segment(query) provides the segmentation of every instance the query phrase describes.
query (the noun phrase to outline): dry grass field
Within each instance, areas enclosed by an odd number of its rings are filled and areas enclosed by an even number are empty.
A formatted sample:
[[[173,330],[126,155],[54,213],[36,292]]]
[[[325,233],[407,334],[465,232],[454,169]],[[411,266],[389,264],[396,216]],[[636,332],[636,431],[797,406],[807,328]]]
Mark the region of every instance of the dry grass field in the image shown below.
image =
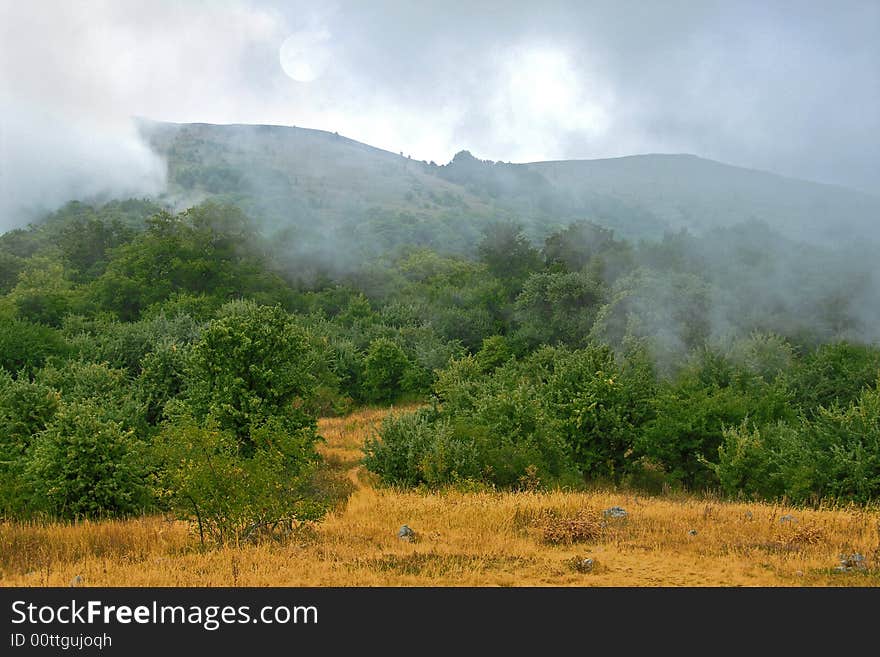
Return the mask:
[[[234,549],[201,550],[186,524],[156,516],[124,521],[82,522],[74,525],[9,523],[0,525],[0,584],[7,586],[68,586],[77,575],[85,586],[669,586],[880,586],[880,511],[861,508],[796,509],[780,505],[728,502],[684,496],[647,497],[624,491],[572,492],[429,492],[382,489],[358,464],[362,442],[386,412],[368,409],[345,418],[321,420],[328,481],[352,494],[321,522],[304,528],[287,540]],[[862,566],[839,572],[841,555],[863,554]],[[415,542],[400,541],[396,531],[405,523],[417,533]],[[601,511],[615,505],[626,508],[627,518],[606,518]]]

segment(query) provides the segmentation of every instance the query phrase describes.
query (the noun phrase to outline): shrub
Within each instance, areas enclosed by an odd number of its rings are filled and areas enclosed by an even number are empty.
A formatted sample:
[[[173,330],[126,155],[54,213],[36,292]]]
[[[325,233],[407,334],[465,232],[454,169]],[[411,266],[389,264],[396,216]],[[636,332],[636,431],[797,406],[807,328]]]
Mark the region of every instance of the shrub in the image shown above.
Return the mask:
[[[706,351],[695,364],[680,374],[677,380],[663,384],[651,402],[654,416],[645,426],[635,442],[637,453],[663,465],[671,481],[690,487],[714,486],[719,482],[709,462],[723,443],[725,428],[739,426],[746,420],[761,425],[792,418],[788,394],[782,383],[767,384],[758,376],[737,369],[724,357],[714,352]]]
[[[483,372],[489,372],[510,360],[514,356],[506,337],[501,335],[495,335],[486,338],[482,341],[482,345],[480,349],[475,355],[476,360]]]
[[[70,360],[57,364],[50,364],[38,371],[35,376],[35,382],[52,388],[60,393],[63,402],[91,402],[104,419],[118,422],[125,428],[143,429],[143,407],[135,398],[130,381],[124,370],[112,368],[103,363],[94,363],[75,360]]]
[[[477,476],[479,471],[473,438],[455,434],[447,421],[440,420],[436,411],[431,409],[421,409],[412,413],[390,414],[383,419],[378,435],[367,439],[364,448],[364,463],[368,470],[377,474],[387,484],[414,486],[421,484],[436,485]]]
[[[835,402],[844,406],[857,400],[862,390],[875,384],[880,376],[880,348],[841,342],[822,346],[806,356],[790,374],[788,379],[795,403],[808,413],[822,406],[828,408]]]
[[[202,421],[210,417],[216,420],[220,429],[232,431],[248,450],[253,428],[271,417],[284,418],[291,431],[313,426],[315,421],[306,408],[315,390],[317,383],[314,373],[318,356],[309,348],[308,337],[279,306],[261,306],[249,301],[235,301],[221,308],[218,318],[205,327],[198,342],[194,344],[187,368],[188,399],[197,418]]]
[[[10,513],[22,513],[27,507],[28,487],[24,477],[27,453],[35,435],[44,430],[52,420],[59,407],[60,394],[47,386],[31,382],[23,378],[14,381],[5,371],[0,370],[0,510]]]
[[[602,522],[598,514],[593,511],[583,511],[572,516],[560,516],[556,514],[545,514],[540,523],[543,541],[551,545],[569,545],[582,542],[594,541],[599,538],[602,532]]]
[[[744,494],[751,497],[770,499],[781,497],[786,487],[778,469],[778,449],[786,437],[790,442],[797,430],[784,423],[780,423],[763,427],[750,427],[746,420],[735,426],[727,427],[723,433],[723,441],[718,450],[718,463],[714,465],[715,473],[723,490],[730,495]]]
[[[18,374],[21,370],[30,373],[42,366],[47,359],[53,356],[64,356],[68,350],[68,346],[61,334],[53,328],[20,320],[11,320],[0,316],[0,366],[9,372]]]
[[[725,439],[718,452],[719,460],[714,468],[727,493],[741,492],[767,498],[785,496],[791,500],[800,503],[829,498],[867,503],[876,500],[880,492],[880,392],[875,388],[865,390],[855,403],[845,406],[835,404],[828,408],[821,407],[813,414],[790,424],[780,423],[750,428],[745,425],[725,430]]]
[[[96,362],[104,362],[115,368],[125,369],[133,378],[139,375],[144,357],[160,344],[167,341],[172,341],[182,344],[190,344],[198,338],[198,323],[188,315],[166,316],[160,315],[134,322],[119,322],[103,318],[88,320],[80,317],[70,316],[65,320],[65,331],[75,351],[81,359]]]
[[[212,421],[201,427],[190,417],[178,416],[166,424],[156,441],[156,453],[162,465],[159,477],[159,493],[162,500],[197,527],[201,541],[239,545],[266,533],[285,528],[290,529],[294,523],[320,518],[325,508],[307,495],[309,478],[318,459],[314,446],[316,436],[310,428],[293,432],[275,417],[251,426],[250,443],[253,447],[247,454],[243,453],[239,439],[234,432],[222,429]]]
[[[176,343],[170,340],[163,340],[154,347],[153,351],[144,356],[140,364],[140,374],[136,381],[136,393],[138,401],[143,404],[145,417],[148,424],[155,425],[160,421],[165,404],[182,396],[186,388],[186,375],[187,361],[190,349],[189,345]]]
[[[62,404],[51,423],[36,438],[30,452],[26,469],[33,496],[33,506],[58,517],[69,518],[132,514],[143,510],[151,501],[146,481],[148,466],[144,445],[136,439],[132,431],[124,429],[120,423],[105,419],[103,411],[92,402]]]
[[[399,395],[404,377],[412,366],[403,349],[395,342],[387,338],[379,338],[371,342],[364,361],[364,389],[369,400],[379,402],[386,402],[394,400]]]
[[[612,350],[602,346],[591,346],[585,349],[572,352],[558,351],[543,394],[552,413],[554,427],[571,449],[575,463],[585,476],[617,478],[630,469],[629,458],[633,451],[635,437],[651,415],[650,399],[654,391],[653,373],[650,368],[635,357],[623,364],[618,364]]]
[[[386,483],[437,486],[470,480],[501,487],[548,485],[574,482],[577,478],[568,446],[552,428],[551,421],[534,385],[519,371],[515,362],[500,369],[491,377],[470,379],[466,372],[479,368],[472,356],[453,363],[441,376],[436,387],[443,406],[387,419],[376,438],[367,443],[365,463],[370,470],[379,474]]]

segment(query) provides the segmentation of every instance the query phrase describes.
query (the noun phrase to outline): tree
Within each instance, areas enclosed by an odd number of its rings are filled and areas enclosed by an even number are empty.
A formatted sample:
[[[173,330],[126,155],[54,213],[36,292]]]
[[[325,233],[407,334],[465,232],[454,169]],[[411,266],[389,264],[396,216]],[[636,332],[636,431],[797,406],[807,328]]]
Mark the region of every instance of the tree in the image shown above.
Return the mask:
[[[584,268],[594,257],[607,250],[620,244],[614,240],[614,231],[590,222],[580,221],[552,234],[545,239],[543,251],[546,264],[550,265],[557,264],[569,271],[578,271]]]
[[[541,269],[542,263],[538,250],[532,247],[519,224],[508,222],[496,222],[487,226],[479,243],[477,249],[480,260],[485,263],[490,273],[506,281],[521,282],[532,272]]]
[[[585,477],[605,477],[616,478],[631,469],[631,458],[635,440],[642,427],[651,417],[650,401],[655,391],[654,372],[642,353],[635,353],[622,364],[618,363],[612,350],[605,346],[591,345],[584,349],[571,352],[564,350],[557,352],[546,386],[545,395],[555,421],[555,428],[562,435],[572,451],[574,461]]]
[[[374,401],[385,402],[393,400],[400,394],[403,378],[411,364],[402,348],[395,342],[387,338],[378,338],[370,344],[364,363],[364,386],[370,399]]]
[[[221,429],[211,420],[201,426],[192,418],[184,416],[166,424],[156,441],[156,452],[162,465],[159,477],[159,497],[197,527],[201,541],[238,545],[256,539],[267,532],[290,529],[296,522],[319,518],[325,508],[310,496],[308,488],[311,474],[318,458],[314,448],[314,434],[307,430],[291,433],[287,425],[273,417],[258,426],[252,424],[248,442],[253,446],[248,456],[242,456],[239,438],[232,432]]]
[[[60,333],[51,327],[20,320],[10,320],[0,316],[0,367],[16,374],[23,370],[31,372],[39,368],[49,357],[65,355],[69,351],[69,346]]]
[[[317,355],[310,349],[307,335],[280,306],[262,306],[250,301],[233,301],[221,308],[218,318],[208,324],[193,347],[187,373],[189,402],[198,420],[215,419],[220,429],[231,431],[238,438],[245,453],[252,451],[251,428],[273,417],[281,418],[291,432],[315,425],[315,418],[306,410],[317,384],[314,372],[317,366]]]
[[[28,487],[24,477],[27,454],[35,436],[45,429],[54,417],[59,407],[60,395],[50,387],[21,378],[14,381],[8,373],[0,368],[0,511],[16,513],[27,509]]]
[[[539,272],[529,276],[515,302],[515,315],[518,326],[517,335],[531,346],[562,343],[574,347],[583,345],[587,340],[599,308],[605,297],[605,291],[601,281],[586,272],[559,273]]]
[[[19,274],[17,283],[9,294],[9,298],[16,307],[18,318],[55,327],[60,326],[63,316],[72,310],[78,299],[78,294],[69,280],[61,263],[46,257],[35,257],[25,263],[23,271]]]
[[[52,421],[34,442],[26,468],[33,495],[34,506],[59,517],[68,518],[126,515],[141,511],[151,504],[147,480],[148,464],[145,458],[146,450],[131,430],[124,429],[120,423],[105,419],[103,411],[94,402],[76,402],[62,405]]]

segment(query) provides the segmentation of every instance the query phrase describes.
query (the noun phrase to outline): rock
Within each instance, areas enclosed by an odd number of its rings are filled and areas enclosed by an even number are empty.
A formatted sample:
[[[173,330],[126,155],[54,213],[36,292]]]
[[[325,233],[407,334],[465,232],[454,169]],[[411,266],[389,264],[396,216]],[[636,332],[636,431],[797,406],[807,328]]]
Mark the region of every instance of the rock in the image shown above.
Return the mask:
[[[790,514],[787,514],[780,517],[779,522],[782,523],[796,523],[798,522],[797,518]]]
[[[398,539],[409,542],[414,542],[416,538],[415,532],[408,526],[404,524],[400,528],[397,533]]]
[[[691,536],[695,536],[698,534],[697,530],[693,529],[692,529],[688,531],[688,534]]]
[[[850,572],[856,570],[866,570],[865,557],[859,553],[855,553],[847,555],[845,554],[840,556],[840,565],[835,570],[839,572]]]
[[[595,564],[594,560],[588,557],[586,558],[575,558],[573,561],[573,567],[577,572],[586,573],[592,572],[594,568]]]
[[[83,584],[84,580],[80,575],[76,575],[70,582],[70,586],[73,587],[80,586]]]
[[[603,512],[603,517],[618,518],[626,518],[628,515],[627,511],[623,508],[618,506],[614,506],[606,509]]]

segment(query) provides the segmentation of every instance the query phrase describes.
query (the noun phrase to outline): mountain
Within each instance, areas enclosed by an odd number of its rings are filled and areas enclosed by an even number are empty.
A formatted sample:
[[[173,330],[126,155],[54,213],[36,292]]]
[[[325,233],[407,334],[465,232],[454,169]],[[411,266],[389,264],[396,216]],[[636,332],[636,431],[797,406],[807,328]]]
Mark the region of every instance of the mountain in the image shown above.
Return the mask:
[[[584,219],[600,223],[629,239],[652,238],[684,228],[695,233],[748,221],[759,221],[792,238],[813,242],[877,239],[880,234],[880,197],[837,186],[814,183],[724,164],[692,155],[649,154],[607,159],[557,161],[516,164],[480,160],[464,150],[446,165],[418,161],[324,131],[294,127],[246,125],[175,124],[142,121],[142,132],[168,163],[168,189],[165,200],[181,207],[211,197],[236,202],[252,215],[276,230],[293,230],[300,243],[323,244],[318,251],[328,256],[341,244],[361,251],[408,243],[423,243],[447,250],[464,251],[472,248],[483,224],[492,219],[518,220],[532,237],[539,239],[554,229]]]
[[[846,232],[860,236],[868,234],[880,237],[880,198],[852,189],[789,178],[774,174],[725,164],[691,155],[650,154],[599,160],[544,162],[525,165],[528,169],[539,173],[559,189],[581,198],[612,196],[624,202],[648,209],[660,220],[673,227],[683,227],[696,231],[753,220],[763,221],[784,234],[809,241],[833,241],[847,237]]]

